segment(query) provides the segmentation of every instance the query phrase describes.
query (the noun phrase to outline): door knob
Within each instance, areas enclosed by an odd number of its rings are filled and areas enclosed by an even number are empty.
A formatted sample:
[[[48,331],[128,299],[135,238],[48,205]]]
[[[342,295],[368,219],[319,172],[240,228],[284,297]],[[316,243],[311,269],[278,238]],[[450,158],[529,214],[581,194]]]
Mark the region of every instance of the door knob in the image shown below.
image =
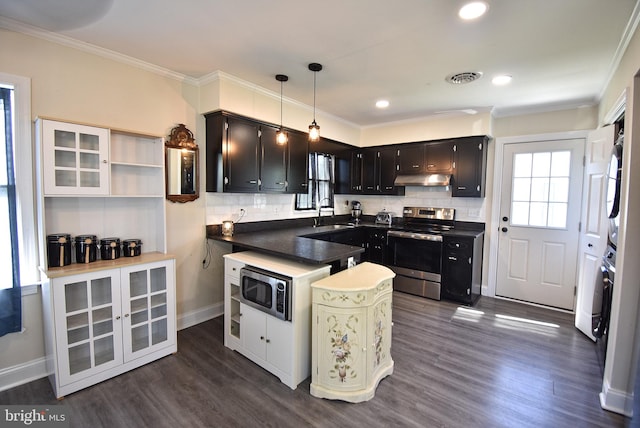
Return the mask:
[[[508,217],[504,216],[503,218],[502,216],[502,221],[506,221],[504,222],[508,221]]]
[[[508,230],[508,228],[506,227],[502,227],[501,230],[503,232],[507,232]]]
[[[588,245],[589,248],[592,248],[593,246],[592,242],[591,244],[590,242]]]

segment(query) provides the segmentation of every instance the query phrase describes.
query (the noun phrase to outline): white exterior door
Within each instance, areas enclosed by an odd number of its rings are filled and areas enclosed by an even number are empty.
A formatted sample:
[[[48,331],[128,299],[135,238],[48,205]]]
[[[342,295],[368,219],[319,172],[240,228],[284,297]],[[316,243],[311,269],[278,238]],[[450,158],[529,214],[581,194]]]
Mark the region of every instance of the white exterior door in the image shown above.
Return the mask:
[[[505,144],[503,155],[503,170],[500,206],[496,295],[564,309],[573,310],[576,281],[579,228],[584,145],[584,138],[562,140],[539,141]]]
[[[589,133],[587,140],[585,170],[583,187],[584,197],[581,220],[581,227],[579,253],[579,266],[575,321],[575,326],[591,339],[596,340],[592,330],[592,318],[594,314],[599,312],[602,301],[602,290],[597,287],[602,281],[602,274],[600,268],[602,264],[602,257],[606,249],[608,224],[605,206],[607,170],[615,135],[615,130],[613,126],[608,126]]]

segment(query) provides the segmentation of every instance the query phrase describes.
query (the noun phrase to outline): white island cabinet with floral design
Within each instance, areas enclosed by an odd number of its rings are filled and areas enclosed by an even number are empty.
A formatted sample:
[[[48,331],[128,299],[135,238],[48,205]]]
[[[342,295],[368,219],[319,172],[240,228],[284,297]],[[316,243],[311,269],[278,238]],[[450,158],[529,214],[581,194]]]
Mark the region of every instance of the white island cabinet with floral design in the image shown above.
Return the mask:
[[[373,398],[378,384],[382,378],[392,374],[394,363],[390,355],[392,318],[392,284],[395,274],[389,268],[372,263],[366,262],[323,279],[312,284],[312,379],[310,390],[312,395],[321,398],[338,399],[350,402],[362,402]]]

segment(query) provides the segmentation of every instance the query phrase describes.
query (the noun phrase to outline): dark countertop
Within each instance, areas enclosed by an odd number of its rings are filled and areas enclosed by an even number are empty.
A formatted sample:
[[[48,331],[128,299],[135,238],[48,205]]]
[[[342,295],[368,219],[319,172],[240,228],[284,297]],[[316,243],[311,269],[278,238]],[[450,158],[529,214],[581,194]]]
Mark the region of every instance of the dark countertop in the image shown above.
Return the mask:
[[[236,223],[236,232],[232,237],[221,236],[219,225],[207,226],[207,238],[232,244],[236,248],[248,249],[281,256],[304,263],[317,264],[336,264],[345,267],[349,257],[355,257],[358,261],[360,254],[365,251],[362,247],[348,245],[316,239],[312,235],[320,235],[355,228],[348,225],[349,216],[337,216],[333,218],[323,217],[323,221],[337,223],[318,227],[309,226],[313,219],[309,218],[290,220],[283,220],[249,223]],[[456,223],[455,230],[445,235],[476,237],[484,233],[484,223],[466,223]],[[354,227],[361,228],[398,229],[402,230],[402,224],[395,224],[391,226],[375,224],[372,218],[366,219]]]
[[[287,258],[305,263],[316,264],[329,264],[337,262],[341,264],[346,264],[348,258],[360,255],[365,249],[361,247],[329,242],[304,236],[309,235],[327,233],[343,229],[349,229],[347,225],[331,225],[316,227],[296,227],[235,233],[229,237],[207,232],[207,238],[230,243],[235,246],[282,256]]]

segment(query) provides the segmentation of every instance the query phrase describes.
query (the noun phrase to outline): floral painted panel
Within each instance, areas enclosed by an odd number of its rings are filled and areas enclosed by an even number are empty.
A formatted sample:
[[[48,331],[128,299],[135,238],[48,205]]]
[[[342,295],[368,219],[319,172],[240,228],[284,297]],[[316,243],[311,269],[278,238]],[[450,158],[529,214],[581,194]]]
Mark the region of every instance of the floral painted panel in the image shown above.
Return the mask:
[[[334,308],[318,305],[318,346],[317,353],[318,362],[317,375],[320,384],[341,390],[356,390],[361,389],[366,381],[366,363],[364,359],[363,349],[366,345],[366,326],[367,312],[366,308],[358,309]]]
[[[386,299],[374,307],[374,347],[375,349],[374,362],[373,366],[374,370],[382,363],[386,362],[389,357],[390,342],[391,336],[390,331],[391,311],[390,302]]]

